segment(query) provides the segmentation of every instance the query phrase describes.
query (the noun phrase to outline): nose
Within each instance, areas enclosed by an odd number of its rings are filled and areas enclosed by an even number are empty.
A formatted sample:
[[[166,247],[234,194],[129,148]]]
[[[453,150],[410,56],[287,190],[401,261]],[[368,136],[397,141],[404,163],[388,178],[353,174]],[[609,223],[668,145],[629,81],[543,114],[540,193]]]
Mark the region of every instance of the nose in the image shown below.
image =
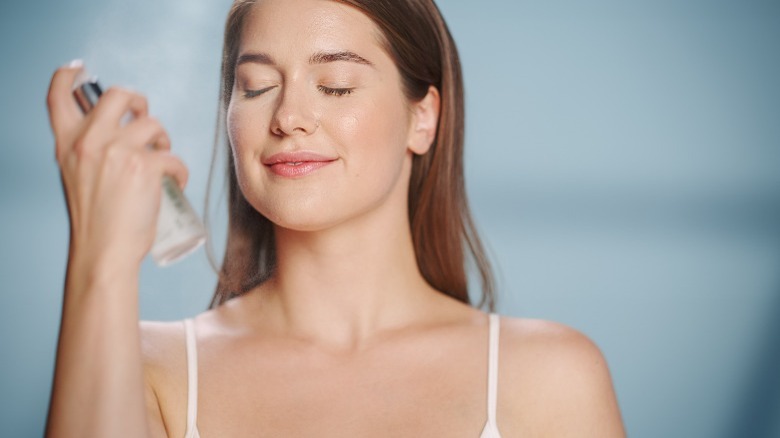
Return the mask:
[[[307,98],[305,89],[294,87],[288,85],[282,89],[279,99],[280,99],[272,120],[271,129],[272,133],[279,136],[300,135],[309,135],[315,132],[320,123],[311,104]]]

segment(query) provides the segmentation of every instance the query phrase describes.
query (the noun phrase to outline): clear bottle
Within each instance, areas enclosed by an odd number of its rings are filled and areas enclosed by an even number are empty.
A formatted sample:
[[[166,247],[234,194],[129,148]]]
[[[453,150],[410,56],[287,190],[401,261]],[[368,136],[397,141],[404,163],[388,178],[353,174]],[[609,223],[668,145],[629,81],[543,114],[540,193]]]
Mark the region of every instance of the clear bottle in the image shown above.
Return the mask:
[[[162,193],[155,239],[150,252],[155,263],[159,266],[166,266],[185,257],[194,251],[205,242],[206,236],[205,228],[197,214],[172,177],[164,175],[162,183]],[[102,90],[95,76],[91,76],[83,69],[73,86],[73,95],[84,113],[92,109],[102,94]]]

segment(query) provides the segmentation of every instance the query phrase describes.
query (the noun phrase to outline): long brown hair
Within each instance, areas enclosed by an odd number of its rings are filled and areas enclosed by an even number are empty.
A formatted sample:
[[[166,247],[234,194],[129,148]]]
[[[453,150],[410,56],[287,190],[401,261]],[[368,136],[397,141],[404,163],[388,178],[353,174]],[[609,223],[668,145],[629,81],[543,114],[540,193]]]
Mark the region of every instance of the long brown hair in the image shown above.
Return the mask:
[[[434,288],[465,303],[471,303],[468,291],[468,255],[474,264],[480,278],[482,291],[477,307],[495,310],[494,282],[490,265],[469,210],[466,196],[463,163],[464,123],[464,95],[460,62],[454,41],[437,7],[432,0],[333,0],[352,6],[365,14],[379,27],[384,48],[394,61],[400,73],[404,93],[411,103],[425,97],[430,84],[437,88],[442,98],[437,133],[431,148],[425,155],[414,155],[408,196],[409,218],[418,267],[426,281]],[[273,224],[250,205],[238,186],[231,148],[226,147],[229,216],[226,249],[211,307],[218,306],[231,298],[242,294],[269,278],[273,272],[276,258]],[[215,159],[220,142],[228,143],[225,115],[230,102],[235,74],[235,66],[243,23],[255,0],[235,0],[229,12],[226,24],[221,71],[221,89],[214,154]],[[210,260],[216,265],[209,244]],[[216,160],[212,160],[211,178]],[[206,211],[211,187],[209,183]]]

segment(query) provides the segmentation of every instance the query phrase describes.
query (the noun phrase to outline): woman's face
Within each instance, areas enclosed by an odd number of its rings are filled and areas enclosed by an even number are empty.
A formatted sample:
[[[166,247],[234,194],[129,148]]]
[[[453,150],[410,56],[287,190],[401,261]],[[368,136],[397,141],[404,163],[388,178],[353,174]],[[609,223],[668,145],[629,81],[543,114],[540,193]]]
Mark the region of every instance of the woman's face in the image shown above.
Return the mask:
[[[307,231],[323,229],[392,205],[405,209],[411,163],[410,134],[414,116],[402,91],[400,76],[394,63],[382,48],[378,39],[379,31],[370,19],[354,8],[336,2],[317,0],[259,0],[246,18],[240,41],[234,86],[228,112],[228,132],[235,160],[238,183],[249,203],[278,226]]]

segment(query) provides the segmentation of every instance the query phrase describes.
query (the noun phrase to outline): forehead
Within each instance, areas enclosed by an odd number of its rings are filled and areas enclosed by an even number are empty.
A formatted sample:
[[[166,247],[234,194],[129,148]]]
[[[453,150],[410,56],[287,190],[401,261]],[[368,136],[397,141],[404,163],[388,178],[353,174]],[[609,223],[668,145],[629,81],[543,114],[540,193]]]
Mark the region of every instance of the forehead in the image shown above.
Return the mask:
[[[308,52],[351,49],[357,51],[381,50],[379,41],[381,33],[370,18],[354,7],[330,0],[258,0],[245,19],[241,35],[239,52],[250,50],[274,51],[276,55],[291,54],[304,50]]]

